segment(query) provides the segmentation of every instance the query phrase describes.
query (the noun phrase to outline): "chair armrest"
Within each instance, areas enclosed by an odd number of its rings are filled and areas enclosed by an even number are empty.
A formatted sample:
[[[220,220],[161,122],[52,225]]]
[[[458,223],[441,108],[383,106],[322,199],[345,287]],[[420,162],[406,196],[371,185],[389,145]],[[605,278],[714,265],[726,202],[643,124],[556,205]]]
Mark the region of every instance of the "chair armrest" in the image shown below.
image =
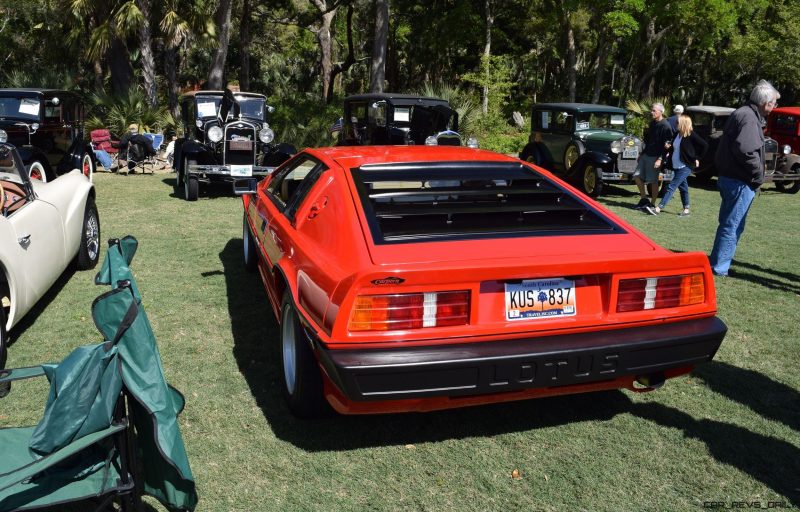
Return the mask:
[[[113,424],[107,428],[81,438],[54,452],[20,468],[7,468],[0,465],[0,493],[6,489],[35,476],[45,470],[84,450],[90,446],[127,428],[127,421],[117,424]],[[0,432],[0,445],[2,445],[2,432]]]
[[[31,378],[38,377],[45,374],[42,366],[34,366],[36,367],[14,368],[4,369],[0,370],[0,383],[9,382]]]

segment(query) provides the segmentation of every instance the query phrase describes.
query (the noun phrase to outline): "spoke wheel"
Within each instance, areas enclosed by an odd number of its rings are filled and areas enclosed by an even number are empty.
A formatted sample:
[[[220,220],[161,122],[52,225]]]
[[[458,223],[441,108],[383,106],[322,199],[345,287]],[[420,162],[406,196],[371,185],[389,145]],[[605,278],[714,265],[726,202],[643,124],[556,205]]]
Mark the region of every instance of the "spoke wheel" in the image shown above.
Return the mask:
[[[795,181],[779,181],[775,182],[776,188],[780,191],[786,193],[792,194],[796,194],[800,189],[800,179]],[[796,165],[791,169],[790,173],[795,175],[800,174],[800,165]]]
[[[99,260],[100,246],[100,223],[97,209],[93,199],[89,198],[86,206],[83,225],[81,235],[81,240],[77,260],[77,265],[78,269],[83,270],[94,268]]]
[[[569,171],[581,155],[579,148],[575,144],[571,143],[567,147],[565,151],[564,160],[564,164],[565,172]]]
[[[582,175],[582,185],[584,193],[592,197],[596,197],[602,192],[603,184],[599,177],[597,170],[591,165],[585,165]]]
[[[92,159],[88,153],[83,155],[81,169],[83,174],[91,181],[93,180],[94,165]]]

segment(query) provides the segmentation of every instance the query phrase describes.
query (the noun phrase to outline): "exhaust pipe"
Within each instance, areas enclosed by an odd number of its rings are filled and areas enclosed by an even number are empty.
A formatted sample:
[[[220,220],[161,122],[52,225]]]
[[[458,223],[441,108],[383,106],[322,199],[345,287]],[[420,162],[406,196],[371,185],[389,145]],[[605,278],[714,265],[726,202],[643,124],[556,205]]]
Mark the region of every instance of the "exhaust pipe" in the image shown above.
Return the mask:
[[[640,390],[645,391],[654,390],[659,388],[663,386],[666,380],[664,375],[662,372],[652,373],[653,374],[640,375],[635,378],[635,383],[641,386]]]

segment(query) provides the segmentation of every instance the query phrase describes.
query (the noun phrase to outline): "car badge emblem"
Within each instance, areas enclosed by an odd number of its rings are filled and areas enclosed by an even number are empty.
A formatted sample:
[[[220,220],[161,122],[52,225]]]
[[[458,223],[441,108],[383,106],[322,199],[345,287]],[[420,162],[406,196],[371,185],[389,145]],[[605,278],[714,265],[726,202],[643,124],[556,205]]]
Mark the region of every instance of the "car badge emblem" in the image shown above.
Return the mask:
[[[629,139],[627,144],[630,146],[633,146],[634,145],[634,141],[631,139]]]
[[[405,279],[398,277],[387,277],[383,278],[377,279],[371,281],[372,284],[377,286],[384,285],[396,285],[405,282]]]

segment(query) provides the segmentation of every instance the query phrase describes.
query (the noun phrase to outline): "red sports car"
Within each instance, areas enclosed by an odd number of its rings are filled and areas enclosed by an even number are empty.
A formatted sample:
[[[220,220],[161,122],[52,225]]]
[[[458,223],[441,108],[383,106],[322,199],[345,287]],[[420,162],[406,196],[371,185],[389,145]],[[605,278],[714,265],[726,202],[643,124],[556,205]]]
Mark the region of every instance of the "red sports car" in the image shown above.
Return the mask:
[[[705,253],[673,253],[659,246],[595,202],[540,168],[496,153],[462,147],[378,146],[311,149],[301,152],[259,183],[243,186],[245,267],[259,272],[280,325],[284,395],[291,411],[302,418],[318,415],[330,407],[343,414],[424,411],[554,395],[613,389],[650,390],[714,357],[727,328],[717,316],[714,283]]]

